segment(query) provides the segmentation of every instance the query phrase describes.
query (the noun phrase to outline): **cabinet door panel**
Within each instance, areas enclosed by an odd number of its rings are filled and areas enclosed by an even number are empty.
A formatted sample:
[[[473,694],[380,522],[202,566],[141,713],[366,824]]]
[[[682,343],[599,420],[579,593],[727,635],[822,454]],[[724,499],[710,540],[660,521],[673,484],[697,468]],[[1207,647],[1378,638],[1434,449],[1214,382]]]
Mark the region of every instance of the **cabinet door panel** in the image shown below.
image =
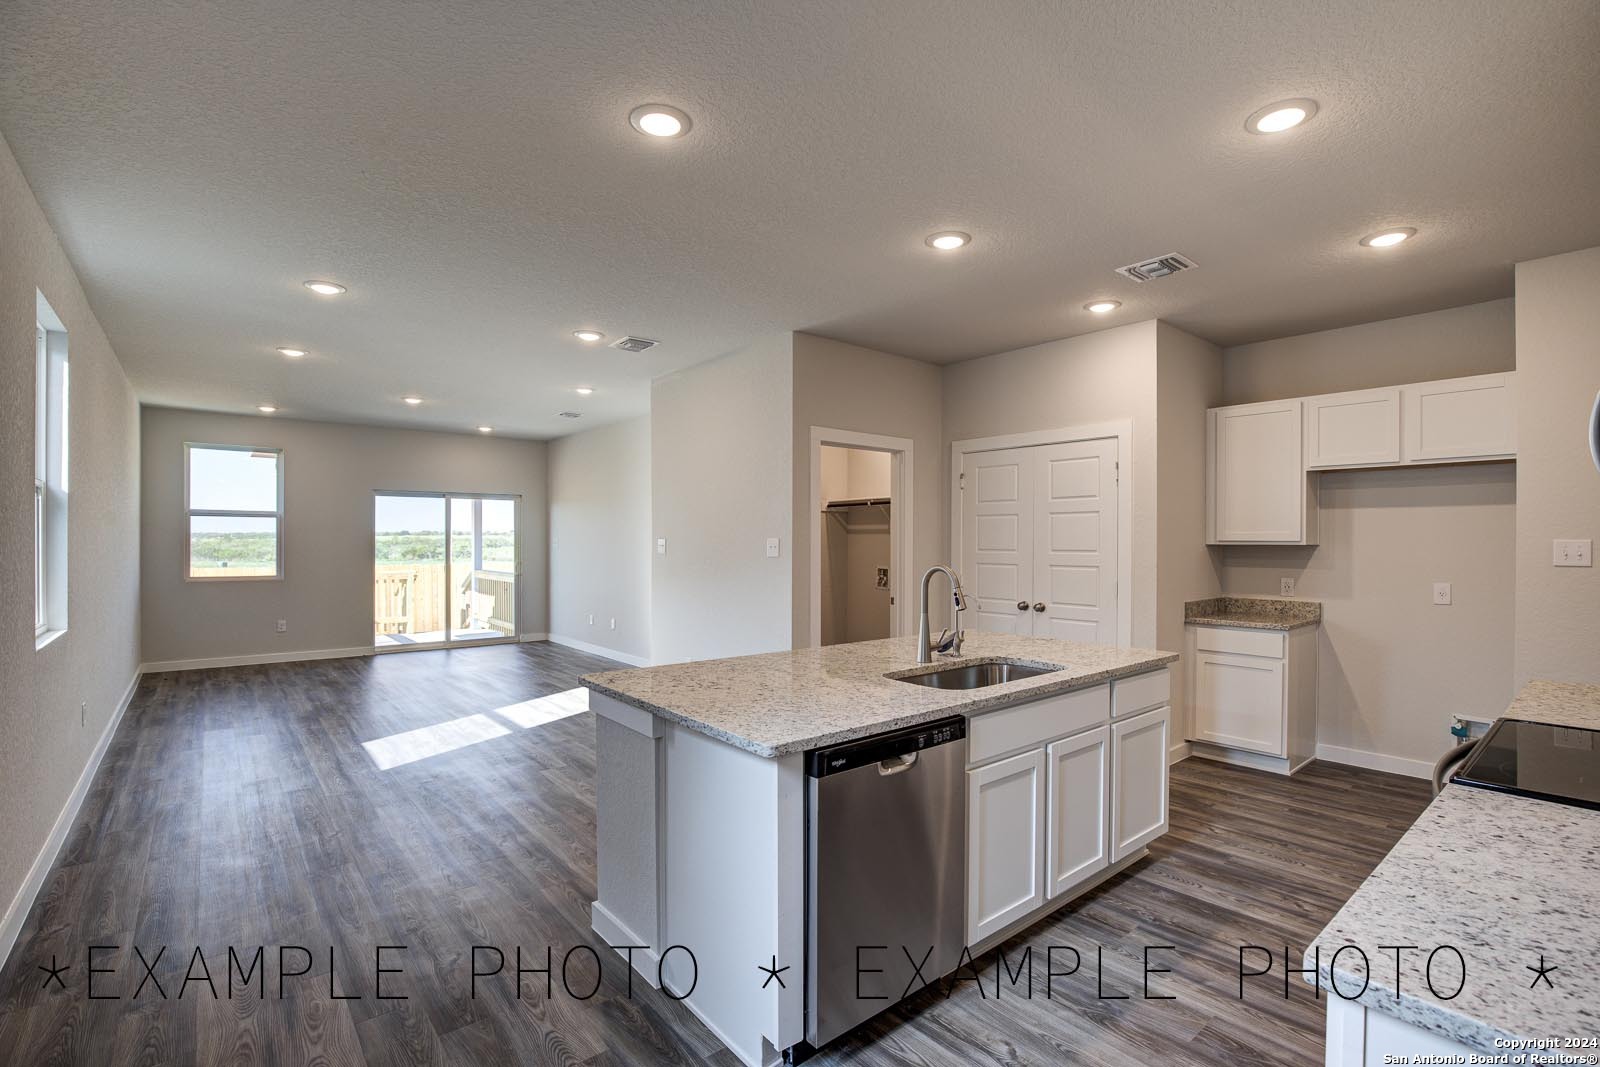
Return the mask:
[[[1302,461],[1302,408],[1299,400],[1281,402],[1215,409],[1208,413],[1210,485],[1208,489],[1213,542],[1306,543],[1306,476]]]
[[[1164,707],[1112,724],[1112,863],[1132,854],[1166,832],[1168,825],[1168,763],[1170,708]]]
[[[1434,463],[1443,461],[1514,456],[1516,451],[1514,381],[1510,374],[1494,374],[1407,386],[1402,389],[1405,424],[1405,461],[1409,463]]]
[[[1047,852],[1048,896],[1055,897],[1079,884],[1108,865],[1108,794],[1110,738],[1110,728],[1103,726],[1051,744],[1047,749],[1048,803]]]
[[[968,771],[968,899],[967,942],[973,945],[1035,909],[1044,902],[1043,846],[1045,750],[1041,748]]]
[[[1305,402],[1306,436],[1306,465],[1308,469],[1398,464],[1401,457],[1401,433],[1400,389],[1377,389],[1307,398]]]
[[[1283,757],[1285,712],[1284,667],[1282,660],[1222,653],[1197,652],[1194,658],[1194,692],[1192,697],[1196,739]]]

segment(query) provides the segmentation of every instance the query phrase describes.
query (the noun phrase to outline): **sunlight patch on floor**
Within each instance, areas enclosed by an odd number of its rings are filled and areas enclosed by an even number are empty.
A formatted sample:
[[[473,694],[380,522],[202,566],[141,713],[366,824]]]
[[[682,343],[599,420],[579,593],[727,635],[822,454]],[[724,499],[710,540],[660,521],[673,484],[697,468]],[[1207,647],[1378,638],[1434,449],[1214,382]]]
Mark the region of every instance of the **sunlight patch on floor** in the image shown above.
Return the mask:
[[[379,770],[391,769],[510,734],[508,723],[520,729],[529,729],[588,711],[588,690],[580,687],[555,694],[500,707],[489,712],[465,716],[445,722],[364,742],[363,746]]]
[[[544,697],[537,698],[494,709],[492,713],[513,723],[522,728],[531,728],[587,711],[589,707],[587,689],[581,687]]]

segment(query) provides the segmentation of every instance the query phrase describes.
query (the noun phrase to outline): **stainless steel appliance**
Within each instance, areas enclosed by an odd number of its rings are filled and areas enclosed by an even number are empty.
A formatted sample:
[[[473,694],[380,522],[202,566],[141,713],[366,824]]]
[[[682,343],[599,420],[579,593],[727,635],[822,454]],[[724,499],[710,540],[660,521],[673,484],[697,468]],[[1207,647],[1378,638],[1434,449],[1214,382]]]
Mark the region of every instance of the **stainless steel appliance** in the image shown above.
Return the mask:
[[[1456,783],[1592,809],[1600,809],[1600,731],[1512,719],[1501,719],[1479,740],[1452,779]]]
[[[808,752],[806,1027],[807,1042],[815,1049],[955,969],[962,949],[965,859],[965,719],[959,716]]]

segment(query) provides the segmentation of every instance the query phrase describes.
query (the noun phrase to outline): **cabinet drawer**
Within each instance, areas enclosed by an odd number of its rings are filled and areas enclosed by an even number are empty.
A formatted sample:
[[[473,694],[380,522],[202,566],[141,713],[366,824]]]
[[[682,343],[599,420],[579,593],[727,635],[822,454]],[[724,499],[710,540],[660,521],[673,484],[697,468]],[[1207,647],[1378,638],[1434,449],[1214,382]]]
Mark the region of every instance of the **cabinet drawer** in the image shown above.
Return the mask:
[[[1170,699],[1170,669],[1162,669],[1114,681],[1112,693],[1112,714],[1115,719],[1150,708],[1168,704]]]
[[[1274,631],[1198,626],[1196,630],[1196,648],[1201,651],[1209,651],[1283,659],[1285,647],[1285,632]]]
[[[1108,721],[1110,710],[1110,685],[1100,685],[990,711],[975,714],[969,719],[968,740],[968,758],[970,764],[978,764],[1010,752],[1043,745],[1048,741]]]

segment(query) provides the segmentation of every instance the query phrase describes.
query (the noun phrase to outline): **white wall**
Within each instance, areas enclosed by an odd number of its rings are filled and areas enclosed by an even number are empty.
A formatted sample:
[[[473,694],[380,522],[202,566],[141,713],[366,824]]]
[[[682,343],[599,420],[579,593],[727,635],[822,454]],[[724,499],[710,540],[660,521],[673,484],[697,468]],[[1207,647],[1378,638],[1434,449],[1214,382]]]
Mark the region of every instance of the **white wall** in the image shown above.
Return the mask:
[[[373,639],[373,493],[384,489],[522,495],[517,514],[521,568],[517,626],[522,635],[547,631],[547,551],[546,446],[543,442],[145,407],[142,420],[142,499],[143,651],[146,664],[372,647]],[[276,581],[188,582],[184,577],[184,442],[282,448],[285,489],[284,578]],[[277,619],[287,619],[287,633],[275,633]]]
[[[6,504],[0,511],[0,664],[0,910],[0,961],[6,956],[27,900],[16,899],[105,731],[135,679],[139,661],[139,431],[136,399],[61,247],[27,185],[8,147],[0,140],[0,381],[0,483],[6,490]],[[36,291],[42,292],[67,329],[70,365],[69,427],[68,631],[41,650],[36,649],[32,622],[33,532],[29,497],[34,457],[34,334]]]
[[[651,424],[648,416],[554,440],[548,445],[550,518],[550,632],[553,639],[580,642],[626,656],[630,661],[649,661],[651,654]]]
[[[1516,632],[1515,677],[1519,685],[1532,678],[1600,682],[1600,568],[1553,568],[1553,538],[1600,539],[1600,478],[1585,448],[1586,420],[1600,386],[1600,247],[1516,265],[1516,331],[1519,422],[1516,545]]]
[[[810,443],[812,426],[912,439],[914,456],[911,510],[896,499],[894,522],[912,522],[912,571],[918,578],[929,567],[946,561],[948,508],[943,484],[948,466],[941,429],[942,407],[941,369],[933,365],[808,334],[793,334],[793,465],[790,475],[795,523],[792,535],[793,639],[796,647],[810,644],[810,546],[820,517],[810,514]],[[855,464],[857,483],[874,461],[866,456]],[[915,589],[896,592],[915,597]]]
[[[1322,473],[1320,545],[1314,548],[1258,548],[1235,546],[1214,549],[1225,593],[1278,595],[1280,576],[1297,578],[1297,595],[1324,603],[1318,670],[1318,741],[1322,745],[1431,764],[1448,743],[1452,714],[1495,718],[1511,696],[1513,529],[1517,507],[1519,463],[1477,466]],[[1240,403],[1509,370],[1516,364],[1511,302],[1498,301],[1227,349],[1223,355],[1225,403]],[[1455,603],[1445,608],[1430,603],[1434,580],[1452,581]]]
[[[1157,324],[1157,485],[1159,496],[1157,515],[1157,647],[1179,651],[1184,649],[1184,603],[1214,595],[1221,590],[1221,577],[1216,562],[1206,547],[1205,410],[1219,403],[1222,389],[1222,360],[1220,348],[1163,322]],[[1189,737],[1191,720],[1187,691],[1187,674],[1181,667],[1172,673],[1173,736],[1179,740]]]
[[[653,556],[651,584],[651,656],[658,664],[748,654],[790,648],[792,619],[793,444],[793,342],[787,333],[657,380],[651,387],[651,497],[653,536],[667,539],[667,553]],[[779,538],[780,556],[765,557],[765,541]]]
[[[1152,320],[949,365],[944,370],[944,435],[946,442],[1126,419],[1134,420],[1132,457],[1120,457],[1125,485],[1131,476],[1134,487],[1132,630],[1134,646],[1153,647],[1157,644],[1157,527],[1156,414],[1157,323]],[[950,522],[948,456],[941,491],[944,527]]]

